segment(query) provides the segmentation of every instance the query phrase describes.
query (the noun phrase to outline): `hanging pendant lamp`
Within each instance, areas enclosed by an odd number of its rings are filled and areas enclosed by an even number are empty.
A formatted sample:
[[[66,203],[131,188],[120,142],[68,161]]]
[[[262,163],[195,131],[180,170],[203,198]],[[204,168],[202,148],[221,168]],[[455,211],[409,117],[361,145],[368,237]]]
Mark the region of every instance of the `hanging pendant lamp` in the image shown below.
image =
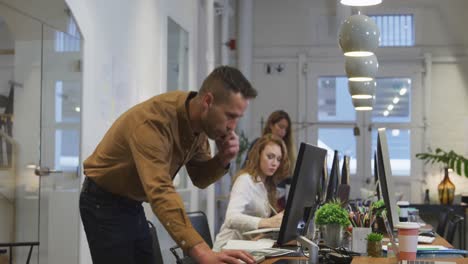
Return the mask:
[[[352,56],[356,57],[373,55],[379,44],[380,32],[375,22],[369,17],[360,14],[356,14],[349,17],[344,21],[340,29],[339,38],[339,44],[345,56]]]
[[[370,81],[376,77],[378,69],[378,64],[377,57],[374,55],[364,57],[345,57],[345,70],[350,82],[351,81]]]

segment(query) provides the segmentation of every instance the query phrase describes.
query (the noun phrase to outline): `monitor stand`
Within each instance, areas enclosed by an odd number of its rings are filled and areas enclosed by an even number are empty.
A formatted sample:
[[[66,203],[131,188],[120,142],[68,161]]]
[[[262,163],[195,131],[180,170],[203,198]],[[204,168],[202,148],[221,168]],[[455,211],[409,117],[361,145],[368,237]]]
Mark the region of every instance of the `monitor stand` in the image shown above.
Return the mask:
[[[301,248],[307,250],[309,253],[309,257],[306,259],[280,259],[272,263],[277,264],[318,264],[319,262],[319,257],[318,253],[319,251],[319,247],[313,242],[306,237],[304,236],[297,236],[296,240],[300,245]]]
[[[318,245],[304,236],[300,235],[302,236],[298,236],[296,240],[300,243],[301,247],[306,249],[309,253],[308,262],[306,263],[313,264],[318,264],[319,262],[319,249]]]

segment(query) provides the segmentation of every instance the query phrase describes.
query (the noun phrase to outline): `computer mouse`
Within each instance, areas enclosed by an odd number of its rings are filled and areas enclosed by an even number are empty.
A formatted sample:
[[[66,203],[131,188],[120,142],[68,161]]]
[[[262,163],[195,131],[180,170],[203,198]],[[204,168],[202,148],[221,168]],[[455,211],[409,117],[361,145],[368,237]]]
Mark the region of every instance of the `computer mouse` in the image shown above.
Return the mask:
[[[421,236],[435,237],[435,233],[432,231],[428,231],[426,232],[422,232],[418,234]]]

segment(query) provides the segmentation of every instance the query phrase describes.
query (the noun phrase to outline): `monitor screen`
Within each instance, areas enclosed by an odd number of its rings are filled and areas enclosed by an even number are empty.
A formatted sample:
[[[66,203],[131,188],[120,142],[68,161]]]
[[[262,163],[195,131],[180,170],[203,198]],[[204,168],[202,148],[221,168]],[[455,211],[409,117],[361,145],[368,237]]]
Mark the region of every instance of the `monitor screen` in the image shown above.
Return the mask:
[[[335,150],[330,173],[327,191],[326,201],[328,202],[333,200],[336,199],[337,188],[338,188],[340,178],[339,165],[339,157],[338,152],[339,151]]]
[[[296,163],[293,177],[280,230],[278,237],[277,244],[281,246],[292,240],[296,239],[298,235],[304,235],[297,232],[302,228],[304,230],[304,223],[307,223],[313,215],[320,199],[320,194],[319,190],[327,151],[321,148],[304,143],[301,143]]]
[[[391,170],[389,154],[387,139],[386,130],[385,128],[378,128],[377,147],[377,163],[376,161],[378,177],[382,193],[381,194],[383,198],[385,205],[390,226],[393,231],[395,229],[395,225],[399,223],[397,207],[396,203],[395,192]]]

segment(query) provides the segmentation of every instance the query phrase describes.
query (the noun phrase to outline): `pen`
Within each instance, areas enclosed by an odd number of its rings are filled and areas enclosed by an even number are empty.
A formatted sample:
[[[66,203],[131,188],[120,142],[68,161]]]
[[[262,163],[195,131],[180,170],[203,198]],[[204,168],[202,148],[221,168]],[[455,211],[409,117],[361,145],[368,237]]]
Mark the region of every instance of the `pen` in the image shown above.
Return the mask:
[[[277,213],[278,215],[278,213],[274,207],[269,203],[268,204],[270,208],[276,216]]]

